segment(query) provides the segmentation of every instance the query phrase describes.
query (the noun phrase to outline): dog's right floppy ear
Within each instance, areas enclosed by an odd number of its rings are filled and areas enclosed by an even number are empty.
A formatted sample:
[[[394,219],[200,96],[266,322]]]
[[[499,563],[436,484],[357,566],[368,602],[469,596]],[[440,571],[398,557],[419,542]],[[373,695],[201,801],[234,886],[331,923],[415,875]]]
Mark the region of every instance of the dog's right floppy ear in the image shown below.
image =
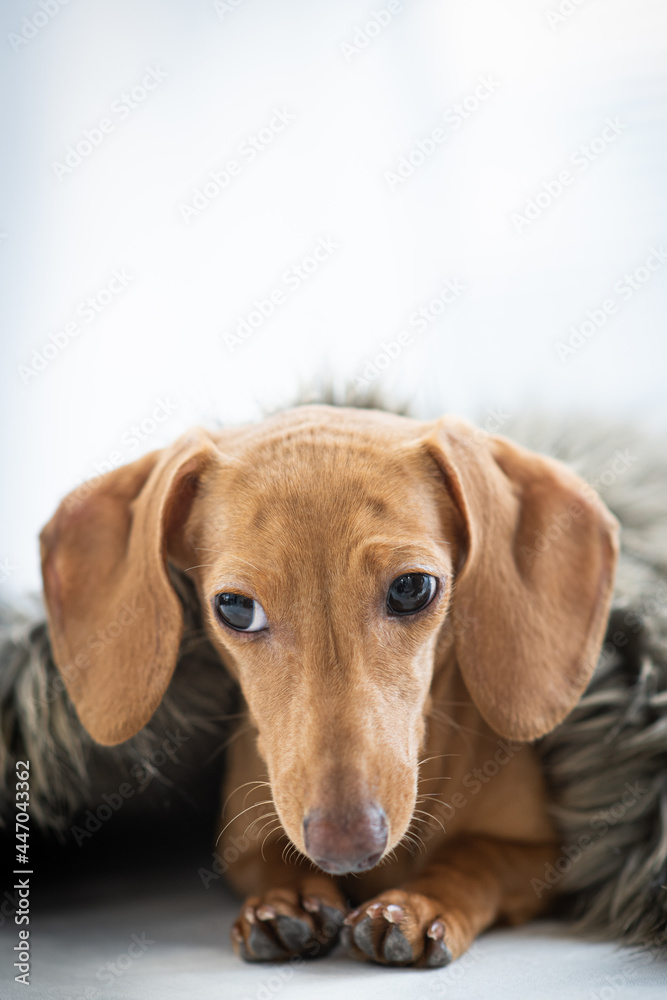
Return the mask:
[[[130,738],[148,722],[164,695],[176,663],[182,630],[182,608],[169,580],[166,563],[170,547],[177,544],[202,472],[219,454],[209,436],[199,430],[182,438],[167,450],[153,452],[69,493],[41,534],[42,571],[52,652],[82,725],[97,742],[111,746]]]
[[[591,488],[563,464],[515,445],[507,439],[486,435],[465,422],[446,417],[439,421],[427,445],[461,519],[464,560],[455,580],[453,604],[466,624],[456,634],[457,659],[470,694],[484,718],[502,737],[530,741],[553,729],[573,707],[589,681],[599,654],[611,602],[618,547],[618,523]]]

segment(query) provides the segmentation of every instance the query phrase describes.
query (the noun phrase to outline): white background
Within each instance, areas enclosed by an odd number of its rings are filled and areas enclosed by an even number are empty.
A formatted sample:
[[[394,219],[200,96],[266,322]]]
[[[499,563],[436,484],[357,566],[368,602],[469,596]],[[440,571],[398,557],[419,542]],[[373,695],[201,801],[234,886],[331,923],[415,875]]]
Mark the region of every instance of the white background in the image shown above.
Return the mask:
[[[340,384],[359,375],[386,342],[409,329],[413,341],[373,383],[400,398],[412,396],[417,412],[510,413],[537,406],[559,413],[624,415],[661,432],[667,427],[666,264],[625,301],[613,287],[667,241],[667,6],[659,0],[416,0],[404,2],[385,27],[358,32],[387,3],[238,0],[216,4],[203,0],[71,0],[44,21],[38,0],[4,0],[0,13],[3,157],[0,193],[2,472],[0,558],[10,589],[39,587],[36,535],[62,496],[106,460],[124,462],[172,440],[191,424],[246,420],[295,396],[300,381],[327,374]],[[283,289],[285,299],[250,337],[231,353],[224,334],[274,289]],[[241,173],[188,224],[181,208],[231,158],[243,163]],[[447,138],[393,191],[385,175],[437,126]],[[282,275],[311,251],[322,236],[340,245],[297,290],[286,289]],[[447,280],[463,283],[466,290],[423,331],[408,326],[411,314],[434,298]],[[565,360],[555,346],[611,298],[617,311]],[[76,314],[80,302],[106,288],[115,268],[133,279],[91,323]],[[238,148],[270,121],[275,109],[285,109],[295,119],[249,163]],[[516,223],[526,205],[566,168],[573,179],[529,224]],[[114,129],[67,174],[56,166],[105,117]],[[621,123],[620,132],[583,171],[569,158],[603,132],[607,118]],[[122,117],[117,102],[141,84],[148,67],[167,77]],[[80,332],[37,372],[34,357],[72,320]],[[160,398],[175,407],[140,443],[131,428],[149,417]],[[483,78],[492,80],[492,93],[475,106],[474,92]],[[466,100],[471,112],[464,121],[452,109]]]

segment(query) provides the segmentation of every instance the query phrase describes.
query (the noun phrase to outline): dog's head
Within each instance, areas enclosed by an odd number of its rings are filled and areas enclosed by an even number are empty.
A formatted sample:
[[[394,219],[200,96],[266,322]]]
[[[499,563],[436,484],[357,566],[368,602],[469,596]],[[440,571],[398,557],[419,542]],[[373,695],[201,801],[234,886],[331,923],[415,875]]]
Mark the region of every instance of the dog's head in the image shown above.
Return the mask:
[[[100,744],[118,744],[147,724],[163,696],[176,664],[183,616],[166,567],[169,561],[196,579],[208,631],[245,696],[282,825],[294,844],[326,870],[337,874],[371,867],[404,836],[413,814],[426,707],[434,669],[457,663],[471,696],[485,720],[500,736],[529,741],[551,730],[575,704],[594,669],[608,614],[617,548],[617,523],[591,489],[565,467],[450,417],[427,424],[377,411],[311,406],[288,411],[262,423],[213,434],[197,431],[67,496],[42,534],[43,575],[53,653],[83,725]]]

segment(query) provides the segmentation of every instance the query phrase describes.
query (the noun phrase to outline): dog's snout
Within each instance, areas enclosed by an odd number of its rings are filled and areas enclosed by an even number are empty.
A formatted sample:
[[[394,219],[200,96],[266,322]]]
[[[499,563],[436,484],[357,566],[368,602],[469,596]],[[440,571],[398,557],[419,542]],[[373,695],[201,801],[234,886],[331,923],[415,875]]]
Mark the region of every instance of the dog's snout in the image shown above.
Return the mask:
[[[303,821],[304,841],[307,853],[317,865],[329,874],[340,875],[352,872],[360,872],[374,867],[381,858],[387,844],[388,828],[386,813],[379,805],[370,804],[342,815],[317,809],[313,810]]]

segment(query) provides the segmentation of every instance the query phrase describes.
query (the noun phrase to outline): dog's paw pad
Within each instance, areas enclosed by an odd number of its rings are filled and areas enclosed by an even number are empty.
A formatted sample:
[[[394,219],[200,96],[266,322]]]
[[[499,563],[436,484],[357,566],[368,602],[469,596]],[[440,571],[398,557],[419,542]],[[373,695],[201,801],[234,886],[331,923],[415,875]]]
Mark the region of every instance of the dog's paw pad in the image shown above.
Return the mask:
[[[382,946],[382,955],[386,962],[390,964],[403,964],[410,963],[413,959],[412,947],[407,939],[397,925],[393,924],[389,929],[384,938]]]
[[[330,936],[337,935],[337,931],[343,926],[346,916],[342,910],[328,904],[314,896],[308,895],[302,897],[301,904],[304,910],[314,917],[319,919],[326,934]]]
[[[323,920],[324,928],[327,933],[334,934],[336,930],[339,931],[343,925],[345,917],[344,912],[332,906],[322,903],[320,907],[320,913]]]
[[[277,934],[290,952],[300,953],[304,950],[313,937],[313,930],[311,926],[301,919],[286,915],[278,915],[275,917]]]
[[[284,950],[267,932],[267,928],[256,923],[251,926],[247,941],[247,949],[250,955],[250,960],[263,961],[273,961],[281,959],[285,957]]]
[[[311,957],[326,954],[337,941],[345,915],[340,909],[311,895],[301,899],[297,891],[282,889],[267,893],[265,899],[251,898],[245,905],[231,932],[232,943],[237,954],[246,961],[277,961],[289,959],[296,955]]]
[[[355,910],[346,917],[343,939],[347,947],[354,953],[382,964],[402,966],[412,965],[431,967],[443,966],[452,961],[452,954],[446,939],[446,928],[443,920],[437,917],[439,905],[436,901],[416,894],[395,890],[366,905]]]
[[[367,915],[353,927],[352,936],[355,944],[364,954],[371,958],[374,958],[374,945],[372,929],[372,921],[371,916]]]

